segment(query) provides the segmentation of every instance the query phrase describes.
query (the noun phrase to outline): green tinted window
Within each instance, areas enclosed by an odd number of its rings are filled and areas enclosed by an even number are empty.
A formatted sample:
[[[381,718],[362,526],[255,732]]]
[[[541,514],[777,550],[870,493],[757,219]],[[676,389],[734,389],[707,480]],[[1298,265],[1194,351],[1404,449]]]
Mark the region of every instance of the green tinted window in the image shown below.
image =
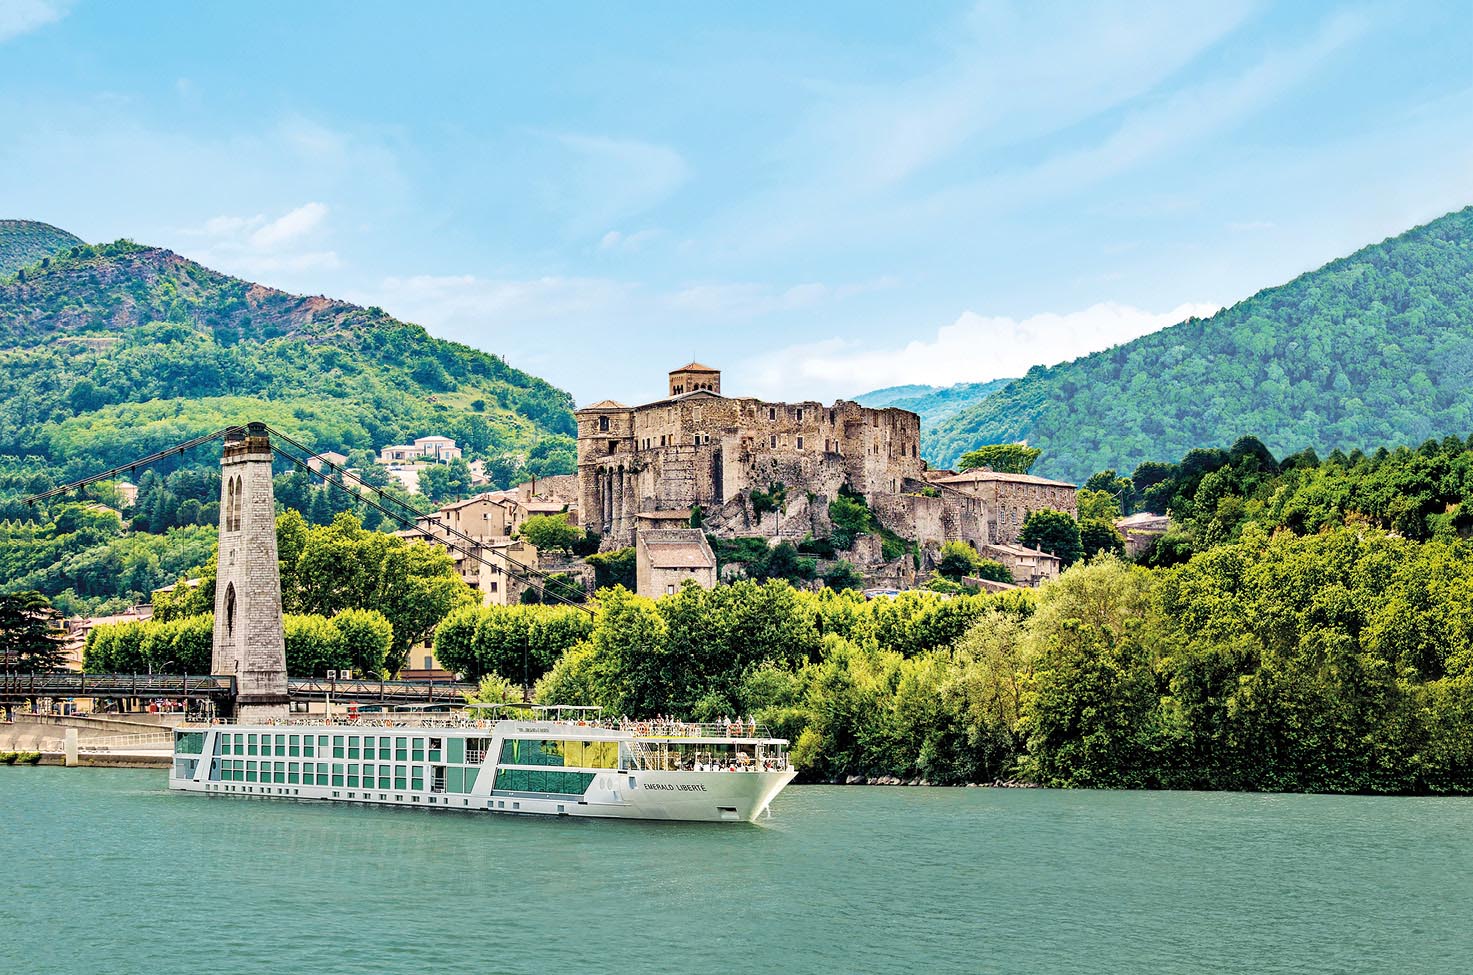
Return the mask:
[[[395,753],[394,758],[398,761],[408,761],[408,741],[407,737],[397,737],[395,740]]]
[[[390,774],[391,766],[382,764],[378,766],[378,788],[386,790],[391,788],[391,776]]]
[[[257,762],[249,760],[246,764],[246,782],[257,782]]]
[[[257,747],[258,748],[257,734],[252,733],[248,734],[247,745],[247,754],[252,755],[258,755]]]
[[[204,733],[200,732],[178,732],[175,736],[175,749],[177,754],[192,754],[197,755],[203,753]]]
[[[360,740],[358,736],[349,736],[347,750],[347,758],[352,759],[356,759],[360,757]],[[339,740],[335,737],[335,743]],[[336,758],[336,748],[334,755]]]
[[[331,782],[333,786],[341,787],[344,783],[344,765],[341,763],[333,763],[331,769],[332,773],[331,778]]]
[[[378,756],[380,760],[387,761],[392,758],[392,742],[390,737],[382,737],[378,739]]]
[[[418,762],[424,761],[425,757],[425,739],[421,738],[415,738],[412,743],[412,760]]]
[[[448,762],[452,764],[463,764],[465,756],[465,747],[463,738],[450,738],[448,741]]]
[[[411,787],[415,790],[422,790],[424,787],[424,771],[422,766],[413,766],[411,770]]]
[[[394,768],[394,788],[398,790],[403,790],[407,788],[408,779],[407,778],[407,767],[403,765],[396,765]]]
[[[287,736],[283,734],[274,736],[274,754],[278,756],[286,756],[286,742]]]
[[[465,791],[464,784],[464,770],[459,767],[452,766],[446,769],[446,791],[452,793],[462,793]]]
[[[359,782],[359,765],[350,763],[347,767],[347,786],[351,788],[357,787]]]

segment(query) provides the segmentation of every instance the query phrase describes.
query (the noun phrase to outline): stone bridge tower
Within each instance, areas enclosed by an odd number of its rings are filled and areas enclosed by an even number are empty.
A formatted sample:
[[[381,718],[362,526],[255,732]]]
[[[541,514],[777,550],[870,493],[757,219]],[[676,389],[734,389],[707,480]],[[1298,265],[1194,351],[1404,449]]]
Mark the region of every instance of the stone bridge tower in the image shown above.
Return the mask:
[[[236,720],[246,724],[287,717],[288,703],[281,591],[276,538],[271,446],[265,424],[252,423],[227,435],[222,456],[222,489],[213,640],[212,673],[236,677]]]

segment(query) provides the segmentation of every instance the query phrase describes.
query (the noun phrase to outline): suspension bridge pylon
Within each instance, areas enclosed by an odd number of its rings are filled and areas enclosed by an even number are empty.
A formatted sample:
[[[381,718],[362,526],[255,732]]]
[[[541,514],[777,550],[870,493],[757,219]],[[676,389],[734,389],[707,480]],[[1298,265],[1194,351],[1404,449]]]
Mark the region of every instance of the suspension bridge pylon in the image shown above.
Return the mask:
[[[226,432],[222,454],[222,478],[212,657],[212,673],[236,677],[235,719],[242,724],[287,718],[289,706],[272,472],[273,452],[268,429],[264,423],[253,422]]]

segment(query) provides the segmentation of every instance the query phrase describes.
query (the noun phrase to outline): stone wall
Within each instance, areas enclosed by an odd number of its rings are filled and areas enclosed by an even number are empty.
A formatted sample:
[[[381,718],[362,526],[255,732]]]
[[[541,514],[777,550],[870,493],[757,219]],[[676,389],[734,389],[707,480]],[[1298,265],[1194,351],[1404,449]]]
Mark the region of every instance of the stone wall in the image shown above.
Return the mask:
[[[832,498],[844,484],[868,496],[898,492],[906,479],[919,475],[919,417],[899,409],[874,410],[842,400],[827,408],[818,403],[781,403],[697,393],[634,408],[610,405],[578,411],[579,498],[584,524],[603,535],[605,547],[616,548],[632,543],[637,512],[700,506],[714,512],[756,489],[765,491],[778,482],[789,488],[789,499],[810,494]]]

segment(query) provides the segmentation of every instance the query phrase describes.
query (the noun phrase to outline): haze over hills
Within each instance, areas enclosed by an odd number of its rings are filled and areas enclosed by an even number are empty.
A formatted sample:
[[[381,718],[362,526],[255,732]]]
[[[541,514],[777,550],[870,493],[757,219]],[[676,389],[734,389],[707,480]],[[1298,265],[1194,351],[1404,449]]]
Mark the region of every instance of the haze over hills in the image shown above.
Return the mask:
[[[91,247],[58,230],[49,238],[34,229],[46,224],[16,224],[32,229],[0,241],[0,268],[32,257],[45,240],[59,240],[64,250],[36,260],[0,282],[0,455],[38,458],[72,475],[112,466],[195,435],[256,417],[295,433],[318,450],[368,449],[430,433],[456,437],[471,455],[503,451],[537,455],[543,473],[572,470],[572,401],[569,394],[486,353],[434,337],[381,311],[321,297],[295,296],[213,271],[172,252],[127,241]]]
[[[60,250],[84,244],[82,239],[49,224],[28,220],[0,219],[0,278],[12,275],[22,268],[38,262],[55,254]]]
[[[1108,350],[1052,367],[1036,367],[977,404],[962,408],[923,434],[923,455],[936,466],[951,466],[962,453],[981,444],[1022,440],[1044,450],[1034,472],[1080,480],[1103,468],[1128,471],[1144,460],[1182,456],[1190,448],[1227,444],[1244,435],[1256,436],[1279,456],[1310,446],[1320,451],[1420,442],[1433,437],[1473,433],[1473,209],[1459,210],[1259,293],[1206,319],[1191,319]]]
[[[921,418],[923,430],[929,429],[964,408],[977,404],[1013,380],[1000,379],[979,383],[960,383],[945,387],[912,384],[875,390],[852,398],[865,406],[877,408],[896,407],[917,413]]]

